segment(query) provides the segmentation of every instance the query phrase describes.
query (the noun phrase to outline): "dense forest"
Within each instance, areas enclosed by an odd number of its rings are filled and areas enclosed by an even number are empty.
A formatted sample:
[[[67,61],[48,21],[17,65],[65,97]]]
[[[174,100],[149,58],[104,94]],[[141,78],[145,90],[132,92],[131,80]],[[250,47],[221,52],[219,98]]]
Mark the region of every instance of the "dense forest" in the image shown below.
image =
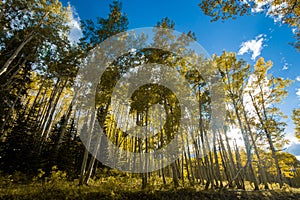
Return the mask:
[[[153,42],[161,44],[161,48],[150,48],[132,49],[131,44],[146,48],[149,43],[145,34],[132,42],[129,35],[122,48],[131,50],[125,54],[114,59],[102,75],[99,83],[85,83],[84,77],[78,81],[78,72],[89,77],[97,70],[93,68],[86,69],[85,65],[94,49],[116,35],[128,30],[129,21],[120,1],[113,1],[109,6],[110,14],[104,18],[81,21],[83,36],[78,42],[71,42],[68,37],[70,30],[69,19],[72,14],[70,6],[65,7],[57,0],[6,0],[0,2],[0,85],[0,199],[142,199],[242,199],[295,199],[300,198],[300,163],[295,156],[285,151],[284,147],[289,142],[285,136],[286,118],[291,117],[295,125],[295,136],[300,138],[300,109],[294,109],[292,117],[285,115],[278,106],[288,94],[287,88],[293,81],[271,74],[272,62],[260,57],[253,66],[237,57],[235,52],[224,52],[220,55],[214,54],[208,58],[185,50],[196,38],[193,30],[175,36],[176,23],[167,17],[153,25]],[[169,88],[139,80],[143,85],[132,93],[129,110],[122,105],[121,101],[112,100],[113,89],[128,71],[138,77],[139,71],[133,70],[138,66],[152,63],[166,65],[176,71],[178,76],[183,77],[188,85],[188,93],[179,85],[179,93],[184,94],[186,99],[195,98],[196,107],[193,117],[184,116],[179,98]],[[181,146],[175,151],[181,154],[169,163],[162,159],[154,163],[155,170],[150,169],[152,159],[138,163],[144,170],[139,172],[135,169],[121,170],[123,165],[131,165],[132,161],[122,154],[112,150],[107,140],[124,151],[141,155],[156,151],[168,145],[177,137]],[[214,20],[222,20],[248,14],[252,4],[245,4],[240,1],[214,1],[206,0],[199,3],[199,8]],[[295,34],[297,41],[293,46],[299,50],[299,29],[300,1],[289,1],[286,9],[274,10],[273,15],[281,15],[289,26],[298,28]],[[130,123],[144,127],[157,126],[158,133],[149,137],[138,137],[136,132],[129,132]],[[153,68],[148,80],[168,79],[176,81],[180,79],[169,72],[162,73]],[[218,80],[219,104],[213,103],[214,97],[211,89],[216,83],[208,81],[202,73],[213,74]],[[231,129],[237,129],[242,137],[243,145],[239,145],[232,133]],[[94,98],[94,113],[85,103],[85,99]],[[221,119],[223,123],[213,124],[215,111]],[[115,162],[112,168],[105,160],[113,158]],[[179,118],[185,118],[185,128],[179,128],[182,123]],[[127,83],[119,83],[119,93]],[[92,87],[96,88],[96,95],[89,91]],[[176,55],[180,51],[184,57]],[[172,48],[173,52],[164,50]],[[201,66],[202,72],[197,71]]]

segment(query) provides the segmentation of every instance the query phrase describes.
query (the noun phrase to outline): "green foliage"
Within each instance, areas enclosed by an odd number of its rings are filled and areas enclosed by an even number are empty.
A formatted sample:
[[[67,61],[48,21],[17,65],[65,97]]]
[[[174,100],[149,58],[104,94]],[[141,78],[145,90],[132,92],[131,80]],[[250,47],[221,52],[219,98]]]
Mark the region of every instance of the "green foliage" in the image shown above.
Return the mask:
[[[259,12],[263,12],[267,15],[281,20],[282,23],[285,23],[292,27],[297,29],[295,36],[297,41],[294,45],[299,51],[300,49],[300,4],[299,0],[276,0],[272,1],[266,0],[224,0],[220,1],[210,0],[200,0],[199,6],[205,14],[211,17],[213,21],[220,20],[218,19],[225,20],[232,18],[234,19],[238,16],[248,15],[253,14],[253,10],[258,8]]]
[[[299,189],[291,188],[288,186],[284,186],[282,190],[276,189],[269,191],[258,191],[254,192],[233,190],[203,190],[203,188],[197,187],[173,188],[171,183],[163,187],[158,184],[151,184],[150,189],[142,190],[140,188],[141,181],[136,178],[131,178],[131,183],[128,185],[128,177],[104,178],[93,182],[90,186],[82,186],[78,187],[76,181],[72,182],[65,181],[61,172],[55,170],[53,178],[51,183],[50,181],[42,183],[38,182],[26,185],[10,184],[12,185],[4,187],[1,184],[0,191],[0,199],[121,199],[190,199],[210,199],[214,200],[229,199],[299,199],[300,193]],[[152,177],[151,182],[153,182],[156,177]],[[52,184],[54,180],[56,184]]]
[[[155,33],[154,40],[163,47],[172,48],[184,52],[187,58],[181,58],[173,53],[158,49],[143,48],[130,52],[115,59],[102,75],[101,82],[97,87],[96,106],[98,110],[97,118],[105,133],[120,148],[133,152],[149,152],[167,145],[174,137],[180,125],[180,106],[176,95],[166,87],[155,84],[146,84],[138,88],[131,96],[130,114],[134,115],[138,125],[143,126],[157,122],[150,118],[166,114],[165,123],[160,126],[160,132],[151,138],[142,140],[137,137],[129,137],[128,133],[117,127],[117,121],[124,121],[128,118],[121,112],[116,116],[111,115],[111,97],[115,86],[125,73],[144,63],[157,63],[174,68],[190,85],[191,91],[188,95],[197,96],[199,111],[187,131],[194,130],[198,133],[187,148],[183,150],[184,155],[173,164],[155,172],[140,174],[130,174],[107,168],[93,159],[80,140],[77,124],[80,116],[87,113],[78,113],[75,107],[76,95],[72,88],[79,64],[88,51],[111,36],[127,30],[128,22],[127,16],[122,10],[122,3],[113,0],[108,17],[82,22],[83,37],[78,44],[70,44],[67,37],[69,29],[67,25],[70,16],[70,7],[63,7],[59,1],[53,0],[28,1],[18,0],[14,1],[8,0],[0,3],[4,11],[0,11],[0,103],[0,144],[0,178],[0,198],[9,199],[89,199],[93,198],[112,199],[139,199],[143,198],[162,199],[190,199],[196,197],[205,199],[246,198],[248,194],[244,191],[228,193],[227,188],[241,188],[252,191],[256,176],[260,181],[257,188],[263,188],[261,177],[266,176],[268,185],[277,189],[278,175],[281,170],[285,184],[280,192],[254,193],[252,197],[256,198],[262,195],[269,197],[291,191],[298,197],[297,191],[287,185],[300,187],[300,178],[299,163],[294,156],[277,151],[286,142],[284,139],[285,117],[277,106],[287,94],[286,88],[291,82],[280,77],[275,77],[269,73],[272,63],[260,58],[254,66],[236,58],[235,53],[224,52],[221,56],[213,55],[212,61],[204,62],[203,58],[185,50],[192,40],[181,37],[177,38],[165,29]],[[219,104],[212,108],[210,86],[196,69],[201,66],[209,73],[217,71],[223,85],[222,90],[225,94],[224,102],[227,108],[226,126],[239,127],[245,141],[245,150],[238,147],[232,148],[233,140],[226,136],[227,128],[220,127],[212,133],[209,129],[212,109],[218,112]],[[216,19],[246,14],[251,7],[240,1],[202,1],[202,9]],[[166,16],[155,26],[175,30],[175,23]],[[298,13],[298,4],[295,4],[295,12],[285,16],[285,21],[294,27],[299,19],[293,19]],[[293,117],[296,127],[296,136],[299,136],[299,110],[294,110]],[[208,148],[208,134],[214,134],[213,149]],[[163,114],[150,110],[157,104],[165,109]],[[137,41],[142,47],[147,41],[147,37],[142,37]],[[105,144],[101,144],[101,155],[106,156]],[[164,78],[153,69],[153,78]],[[210,188],[215,189],[223,189],[219,192],[201,190]],[[83,176],[87,185],[77,186],[81,181]],[[195,34],[190,31],[186,34],[195,40]],[[90,122],[84,122],[84,128],[90,128]],[[192,66],[189,61],[194,61],[200,66]],[[259,151],[252,155],[255,144]],[[19,27],[15,25],[16,20],[20,21]],[[93,69],[84,73],[95,73]],[[130,40],[123,44],[132,44]],[[91,98],[88,93],[84,98]]]
[[[122,3],[119,1],[114,0],[109,6],[110,8],[110,13],[106,19],[104,18],[98,18],[96,23],[92,20],[81,21],[81,25],[84,37],[81,39],[81,43],[80,44],[84,50],[85,49],[90,50],[98,44],[102,42],[109,37],[121,32],[126,31],[129,22],[126,14],[122,12]]]
[[[300,108],[296,109],[294,109],[293,112],[292,117],[295,127],[295,135],[300,141]]]
[[[54,112],[55,96],[58,101],[59,96],[64,88],[71,85],[75,75],[78,62],[81,56],[80,51],[76,46],[72,46],[68,41],[68,32],[70,28],[67,23],[69,19],[70,12],[69,8],[62,6],[61,2],[55,0],[31,1],[18,1],[5,1],[0,3],[3,7],[0,16],[1,29],[0,52],[0,82],[1,86],[0,101],[4,103],[0,105],[0,133],[1,143],[0,152],[2,156],[0,158],[0,168],[7,173],[14,173],[15,170],[32,175],[37,169],[41,167],[43,139],[42,134],[48,135],[50,127],[51,121],[46,118],[52,118]],[[53,86],[63,88],[59,95],[52,94],[47,93]],[[47,108],[46,117],[41,113],[44,108]],[[45,103],[49,100],[49,104]]]

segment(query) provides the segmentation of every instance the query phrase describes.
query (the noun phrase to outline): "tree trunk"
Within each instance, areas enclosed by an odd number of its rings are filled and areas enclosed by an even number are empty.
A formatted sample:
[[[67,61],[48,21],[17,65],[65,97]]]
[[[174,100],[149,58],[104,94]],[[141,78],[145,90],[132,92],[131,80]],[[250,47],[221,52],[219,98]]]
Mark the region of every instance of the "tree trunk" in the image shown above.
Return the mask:
[[[22,49],[23,49],[25,45],[33,39],[35,32],[36,31],[31,31],[27,37],[25,39],[14,52],[9,59],[8,59],[0,70],[0,76],[5,73],[10,65],[13,61],[18,55]]]
[[[263,185],[264,183],[265,189],[269,189],[266,176],[265,169],[264,165],[261,160],[256,143],[256,139],[255,141],[253,134],[251,130],[250,123],[249,123],[245,108],[243,101],[243,99],[241,99],[243,112],[245,120],[250,138],[252,142],[252,145],[253,147],[258,160],[258,170],[261,175],[261,178]]]
[[[253,179],[254,185],[255,186],[254,190],[259,190],[258,182],[253,168],[252,161],[251,147],[249,143],[249,139],[248,136],[245,131],[243,127],[240,115],[238,109],[237,102],[233,99],[232,99],[236,115],[237,119],[238,119],[238,123],[240,127],[241,132],[245,143],[245,146],[247,154],[247,158],[251,175]]]
[[[44,16],[42,18],[39,23],[27,36],[10,57],[5,63],[1,69],[0,70],[0,78],[2,74],[5,73],[10,65],[18,55],[27,43],[31,41],[35,35],[36,34],[36,30],[38,30],[42,24],[43,24],[45,19],[50,13],[48,12],[46,12]]]
[[[93,154],[92,158],[89,164],[88,168],[84,182],[87,186],[88,185],[90,177],[91,177],[93,169],[96,159],[97,154],[99,150],[101,143],[102,134],[101,136],[100,133],[97,139],[97,146],[94,151]]]
[[[79,180],[79,185],[82,185],[84,183],[84,179],[86,174],[86,167],[89,153],[88,149],[90,148],[91,138],[92,138],[92,134],[94,127],[95,120],[96,116],[96,112],[92,114],[90,122],[90,126],[88,128],[87,126],[88,130],[87,135],[88,133],[88,135],[86,147],[84,154],[82,163],[81,168]],[[87,117],[89,114],[88,112]],[[87,120],[86,123],[87,125]]]
[[[263,109],[264,119],[262,117],[254,100],[253,96],[250,91],[249,94],[251,98],[251,100],[255,109],[256,113],[260,120],[260,122],[262,125],[265,133],[267,137],[267,140],[269,144],[272,153],[272,157],[274,160],[275,164],[277,173],[277,176],[279,183],[281,189],[283,185],[283,181],[281,169],[280,167],[276,153],[276,151],[273,142],[272,137],[265,125],[264,120],[267,120],[267,117],[265,107],[263,103],[262,104]],[[261,91],[262,93],[262,88]]]

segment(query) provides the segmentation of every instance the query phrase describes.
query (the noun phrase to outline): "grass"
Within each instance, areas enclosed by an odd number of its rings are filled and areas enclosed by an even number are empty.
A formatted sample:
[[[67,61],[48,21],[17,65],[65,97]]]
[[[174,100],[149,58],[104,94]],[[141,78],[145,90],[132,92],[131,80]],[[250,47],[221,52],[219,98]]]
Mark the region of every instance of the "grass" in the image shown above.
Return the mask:
[[[173,187],[171,178],[167,179],[168,184],[164,185],[158,177],[150,178],[148,188],[144,190],[141,189],[141,179],[137,177],[132,177],[128,175],[119,175],[98,177],[97,180],[91,180],[88,186],[78,186],[78,180],[70,181],[66,180],[66,175],[60,171],[54,171],[48,179],[41,176],[37,176],[31,181],[25,184],[13,179],[10,177],[2,178],[0,188],[0,199],[102,199],[164,199],[168,200],[173,199],[184,199],[219,200],[236,199],[271,200],[300,199],[300,189],[292,188],[286,186],[282,189],[276,188],[273,190],[261,191],[219,190],[204,190],[203,187],[198,184],[192,187],[187,185],[176,188]]]

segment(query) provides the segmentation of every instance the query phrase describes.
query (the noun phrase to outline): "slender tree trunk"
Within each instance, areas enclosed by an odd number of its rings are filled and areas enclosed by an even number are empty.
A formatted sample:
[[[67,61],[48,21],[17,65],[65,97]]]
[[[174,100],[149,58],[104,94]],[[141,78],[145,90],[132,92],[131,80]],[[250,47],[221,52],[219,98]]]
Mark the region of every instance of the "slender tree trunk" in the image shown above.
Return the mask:
[[[264,121],[265,120],[263,119],[267,120],[267,117],[265,108],[264,103],[262,103],[264,118],[264,119],[262,117],[254,100],[253,96],[250,91],[249,94],[257,115],[258,116],[263,127],[263,129],[267,137],[267,140],[269,144],[272,155],[272,157],[274,160],[276,168],[278,181],[281,189],[283,185],[283,181],[282,174],[278,159],[276,154],[276,150],[273,143],[272,137],[265,125]],[[261,91],[262,93],[262,88]]]
[[[267,182],[266,173],[265,174],[265,169],[264,165],[261,160],[256,143],[256,140],[255,140],[252,132],[251,129],[246,112],[245,105],[244,107],[243,99],[241,99],[242,107],[245,120],[250,138],[252,142],[252,145],[253,147],[258,160],[258,170],[261,175],[261,178],[263,185],[264,183],[265,189],[269,189]]]
[[[46,122],[45,120],[45,125],[43,130],[41,139],[40,144],[39,152],[41,153],[43,146],[43,145],[47,138],[52,126],[53,121],[53,117],[55,112],[56,107],[61,96],[61,94],[67,83],[67,80],[65,80],[63,84],[59,88],[57,96],[54,98],[54,102],[52,106],[49,107],[49,113]]]
[[[81,168],[79,179],[79,185],[82,185],[84,183],[84,179],[86,174],[86,167],[89,153],[88,149],[90,148],[91,138],[92,140],[92,134],[94,127],[95,120],[96,116],[96,112],[92,114],[89,127],[88,126],[88,131],[87,133],[88,135],[86,147],[84,154],[82,163]],[[90,113],[87,113],[87,117],[89,114]],[[86,120],[86,124],[88,123]]]
[[[222,179],[220,171],[220,167],[218,159],[217,147],[216,138],[216,131],[213,131],[213,147],[214,157],[216,165],[216,180],[217,184],[219,180],[220,184],[221,189],[223,186]],[[217,186],[219,186],[218,184]]]
[[[224,130],[224,134],[226,143],[226,146],[228,150],[229,161],[229,165],[231,170],[231,175],[237,174],[237,171],[235,163],[233,157],[232,152],[233,152],[231,147],[229,141],[227,134],[227,130]],[[238,189],[243,189],[244,187],[243,180],[241,176],[239,176],[235,181],[236,184]]]
[[[75,92],[74,97],[73,97],[71,102],[69,106],[65,115],[63,115],[63,123],[62,123],[58,138],[59,138],[56,145],[55,149],[55,153],[58,153],[58,151],[63,141],[64,135],[65,137],[65,132],[67,128],[67,125],[71,115],[73,107],[75,103],[77,96],[77,92]]]
[[[36,33],[36,30],[40,28],[40,27],[44,22],[44,21],[46,18],[50,13],[48,12],[47,11],[40,21],[36,28],[30,32],[18,47],[10,57],[5,63],[1,69],[0,70],[0,77],[5,73],[10,65],[18,55],[27,43],[29,43],[34,37]]]
[[[8,59],[0,70],[0,76],[2,76],[7,70],[10,65],[13,61],[18,55],[22,49],[23,49],[26,44],[32,40],[35,34],[35,31],[31,31],[27,37],[25,39],[14,52],[9,59]]]
[[[58,79],[53,88],[51,92],[50,98],[49,99],[47,103],[45,103],[45,105],[42,111],[41,120],[40,118],[39,126],[39,130],[41,133],[40,140],[42,140],[43,130],[44,132],[45,124],[46,124],[49,117],[49,115],[53,106],[54,101],[59,89],[59,84],[60,86],[61,81],[62,80]]]
[[[228,181],[229,183],[230,181],[233,177],[232,167],[233,168],[235,167],[230,165],[231,164],[227,157],[228,154],[231,154],[229,153],[227,153],[227,151],[223,142],[223,139],[221,134],[219,131],[219,144],[221,148],[220,154],[222,162],[222,166],[223,164],[225,174]],[[234,187],[232,183],[230,183],[229,186],[231,188],[233,188]],[[237,185],[239,189],[239,185],[237,183]],[[228,151],[230,151],[229,148]]]
[[[237,174],[240,172],[241,172],[237,177],[237,178],[240,177],[242,186],[242,189],[245,190],[245,186],[244,179],[242,175],[242,170],[243,172],[244,168],[242,168],[242,165],[239,152],[236,141],[235,142],[235,151],[237,166],[238,169]]]
[[[178,177],[177,170],[178,172],[177,167],[175,162],[171,164],[172,173],[174,186],[175,188],[179,187]]]
[[[90,177],[91,177],[94,166],[96,159],[97,154],[99,150],[101,143],[102,134],[101,136],[100,133],[97,139],[97,143],[96,143],[97,145],[93,153],[93,155],[88,167],[88,168],[85,178],[84,182],[87,186],[88,185]]]
[[[11,86],[15,79],[14,78],[21,70],[24,65],[26,64],[27,60],[25,59],[24,58],[21,64],[20,63],[22,59],[20,58],[15,66],[14,66],[6,73],[8,74],[13,71],[14,68],[18,66],[19,66],[21,67],[17,67],[19,68],[14,72],[13,73],[7,80],[6,78],[6,84],[5,82],[2,86],[2,88],[6,88],[10,86]]]
[[[232,99],[236,115],[237,119],[238,119],[238,123],[240,127],[241,132],[245,143],[245,146],[247,154],[247,160],[249,160],[248,165],[249,163],[249,168],[251,175],[253,179],[254,185],[255,186],[254,190],[259,190],[258,182],[253,168],[252,161],[251,147],[249,143],[249,139],[248,136],[245,131],[243,127],[240,115],[238,109],[237,102],[233,99]]]
[[[4,131],[5,133],[5,127],[11,116],[12,112],[13,111],[15,106],[17,102],[20,98],[20,95],[22,91],[22,89],[19,89],[17,96],[17,97],[11,106],[7,114],[6,113],[6,117],[1,127],[1,132],[0,137],[1,135],[1,140],[4,141],[5,136]]]
[[[34,113],[34,109],[37,103],[37,101],[40,97],[40,95],[44,86],[44,84],[46,81],[46,79],[43,79],[43,81],[40,87],[39,88],[38,92],[35,97],[33,102],[30,108],[27,116],[25,120],[26,122]]]

